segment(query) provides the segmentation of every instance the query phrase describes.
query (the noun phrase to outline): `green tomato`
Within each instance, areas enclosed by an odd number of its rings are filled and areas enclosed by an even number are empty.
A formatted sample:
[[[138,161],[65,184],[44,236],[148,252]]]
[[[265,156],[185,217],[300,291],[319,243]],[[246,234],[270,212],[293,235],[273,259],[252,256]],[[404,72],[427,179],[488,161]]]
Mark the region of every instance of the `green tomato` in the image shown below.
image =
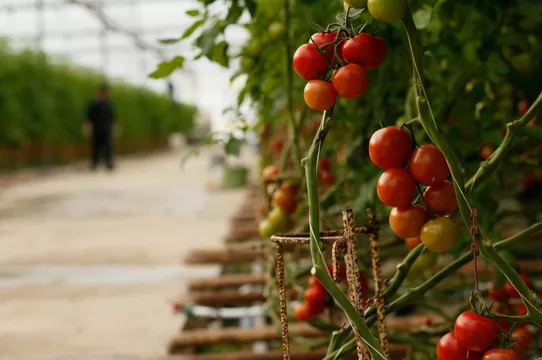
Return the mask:
[[[273,22],[269,25],[268,32],[271,39],[277,39],[281,37],[285,32],[286,31],[285,27],[282,23],[278,22]]]
[[[506,114],[511,114],[515,106],[513,101],[509,98],[505,98],[498,102],[497,107],[499,110]]]
[[[410,272],[414,274],[419,274],[435,266],[437,262],[437,254],[429,251],[425,251],[419,255],[417,259],[414,262],[411,267]]]
[[[259,232],[261,236],[265,238],[269,238],[276,233],[276,229],[273,227],[268,219],[265,219],[260,222],[259,227]]]
[[[245,48],[245,53],[249,55],[254,57],[259,56],[262,50],[262,46],[261,42],[255,39],[252,39],[247,45]]]
[[[437,217],[436,219],[428,221],[422,228],[420,234],[421,240],[428,250],[438,253],[442,253],[451,249],[457,241],[459,234],[458,228],[454,221],[446,217]]]
[[[274,207],[268,215],[267,219],[270,225],[277,231],[281,232],[287,230],[290,224],[290,220],[288,215],[285,211],[278,207]]]
[[[353,8],[362,9],[363,9],[367,7],[367,0],[344,0],[344,3],[345,9],[349,6]]]
[[[254,59],[247,57],[243,57],[241,60],[241,68],[242,72],[247,73],[251,71],[254,66],[255,62]]]
[[[299,220],[307,216],[308,214],[308,207],[306,203],[305,202],[302,202],[298,203],[295,213],[291,217],[295,220]]]
[[[526,53],[522,53],[514,56],[511,59],[512,67],[518,72],[526,74],[531,72],[535,66],[533,58],[530,54]]]
[[[402,18],[403,18],[406,7],[406,0],[368,0],[367,5],[369,11],[373,18],[380,21],[387,22],[393,22]]]
[[[508,97],[512,96],[514,92],[514,88],[512,84],[508,83],[505,83],[497,87],[497,94],[501,97]]]

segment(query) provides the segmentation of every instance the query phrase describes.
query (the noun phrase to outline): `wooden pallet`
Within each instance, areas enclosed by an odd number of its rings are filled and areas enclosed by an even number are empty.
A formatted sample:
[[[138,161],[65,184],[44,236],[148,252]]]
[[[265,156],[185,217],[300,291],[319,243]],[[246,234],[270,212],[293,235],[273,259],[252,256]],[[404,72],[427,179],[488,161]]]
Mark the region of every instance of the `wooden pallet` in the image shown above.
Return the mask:
[[[238,275],[224,275],[217,278],[196,279],[189,282],[188,289],[191,292],[196,291],[217,290],[221,290],[231,288],[237,288],[244,285],[263,285],[268,281],[268,276],[264,274],[240,274]]]

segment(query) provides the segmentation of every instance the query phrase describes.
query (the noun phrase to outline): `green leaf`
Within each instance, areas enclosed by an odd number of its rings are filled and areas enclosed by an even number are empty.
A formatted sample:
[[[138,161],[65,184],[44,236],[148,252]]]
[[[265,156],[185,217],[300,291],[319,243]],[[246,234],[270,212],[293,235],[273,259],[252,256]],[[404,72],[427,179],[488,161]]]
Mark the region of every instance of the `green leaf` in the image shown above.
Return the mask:
[[[241,147],[242,143],[239,139],[232,137],[230,137],[228,141],[225,145],[224,147],[226,154],[238,156],[240,155]]]
[[[200,13],[201,12],[197,9],[193,9],[191,10],[187,10],[185,13],[189,16],[194,17],[199,15]]]
[[[204,19],[200,19],[191,25],[184,33],[181,38],[181,39],[185,39],[192,35],[200,26],[204,24],[205,20]]]
[[[212,60],[222,66],[226,68],[228,68],[229,64],[229,58],[227,52],[228,48],[228,44],[224,41],[221,41],[213,47],[212,52]]]
[[[244,8],[240,6],[239,5],[237,0],[233,0],[232,3],[225,20],[227,22],[225,23],[233,24],[237,23],[237,22],[241,16],[244,10]]]
[[[159,39],[159,42],[166,45],[174,44],[179,42],[184,38],[180,37],[178,38],[171,38]]]
[[[257,4],[255,0],[245,0],[245,6],[248,10],[251,16],[254,17],[257,8]]]
[[[176,69],[181,68],[184,64],[185,58],[181,56],[175,56],[172,60],[160,63],[155,71],[150,74],[149,77],[154,79],[158,79],[166,77],[173,73]]]

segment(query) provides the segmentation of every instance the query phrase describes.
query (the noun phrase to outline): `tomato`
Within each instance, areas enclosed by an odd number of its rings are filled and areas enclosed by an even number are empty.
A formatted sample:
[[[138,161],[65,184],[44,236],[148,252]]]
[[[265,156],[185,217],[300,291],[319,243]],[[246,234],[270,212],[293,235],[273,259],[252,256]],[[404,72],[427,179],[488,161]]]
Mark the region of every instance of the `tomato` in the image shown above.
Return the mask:
[[[523,100],[518,103],[518,109],[521,115],[523,115],[527,112],[530,107],[530,104],[525,100]]]
[[[524,188],[530,188],[536,185],[540,182],[541,179],[540,178],[535,172],[529,172],[525,174],[523,180],[522,179],[522,184]]]
[[[289,222],[289,218],[287,213],[282,209],[278,207],[274,207],[268,215],[268,220],[271,226],[278,231],[284,231],[288,228]]]
[[[281,152],[283,148],[283,143],[281,139],[279,138],[274,138],[272,141],[272,147],[275,153],[277,153],[277,154]]]
[[[492,146],[491,145],[487,145],[483,147],[480,152],[480,157],[485,160],[486,160],[492,155],[494,151]]]
[[[367,277],[362,273],[361,273],[359,278],[360,288],[361,292],[362,300],[365,301],[369,298],[369,283]]]
[[[304,98],[307,105],[312,109],[318,111],[324,111],[329,109],[335,104],[337,96],[335,89],[332,84],[326,81],[322,80],[310,80],[306,85],[304,89]]]
[[[520,296],[518,292],[510,282],[505,283],[505,290],[509,298],[520,298]],[[531,281],[527,275],[523,273],[519,273],[519,275],[525,284],[529,289],[532,289],[532,283]]]
[[[484,353],[482,360],[520,360],[520,357],[518,353],[511,349],[490,349]]]
[[[367,0],[344,0],[344,4],[358,9],[363,9],[367,7]]]
[[[478,352],[470,351],[465,349],[460,346],[453,332],[450,332],[442,337],[437,344],[437,360],[477,360],[482,359],[482,354]]]
[[[406,6],[406,0],[368,0],[367,6],[370,14],[377,20],[385,22],[393,22],[397,20],[403,18]]]
[[[488,291],[491,298],[492,299],[496,301],[504,301],[507,297],[506,291],[505,291],[504,287],[497,287],[495,283],[492,283],[490,286]]]
[[[525,327],[520,327],[511,334],[512,338],[514,341],[514,347],[517,353],[518,352],[521,356],[525,351],[526,349],[530,344],[532,340],[532,335],[529,330]]]
[[[385,171],[380,177],[377,183],[377,193],[380,200],[385,204],[392,207],[397,207],[409,205],[412,201],[416,193],[416,183],[409,171],[403,168],[392,168]]]
[[[332,77],[332,84],[338,94],[339,95],[345,98],[355,98],[361,96],[367,88],[367,76],[364,69],[360,66],[356,64],[348,64],[335,71]]]
[[[508,306],[504,303],[499,302],[495,302],[491,309],[493,314],[494,313],[506,315],[509,315],[510,313]],[[511,323],[509,321],[505,320],[495,320],[496,325],[497,324],[498,328],[504,331],[509,331],[511,327]]]
[[[270,38],[273,39],[277,39],[279,38],[285,33],[286,29],[284,25],[282,23],[278,22],[272,22],[269,26],[268,30]]]
[[[425,251],[419,255],[412,265],[410,271],[414,274],[418,274],[422,273],[427,270],[432,268],[436,265],[438,257],[436,253],[429,251]]]
[[[308,80],[316,79],[322,76],[328,71],[329,65],[328,59],[324,54],[320,52],[314,44],[307,43],[300,46],[293,55],[293,66],[297,74]]]
[[[259,232],[262,237],[269,238],[273,235],[274,235],[276,231],[274,227],[273,227],[268,219],[265,219],[260,222],[259,227]]]
[[[247,73],[251,71],[254,66],[255,63],[254,59],[244,56],[241,60],[241,68],[242,72]]]
[[[286,180],[288,181],[284,181],[281,185],[281,190],[294,195],[297,195],[300,189],[300,185],[299,182],[294,181],[290,180]]]
[[[316,46],[320,47],[326,44],[330,45],[325,46],[323,50],[324,53],[330,62],[333,62],[335,54],[335,44],[331,44],[336,40],[337,34],[336,32],[316,32],[311,38],[309,42],[316,45]],[[340,41],[337,45],[337,55],[341,57],[342,48],[342,44]]]
[[[325,171],[330,171],[331,167],[331,161],[327,158],[322,158],[320,159],[319,160],[319,166],[320,170]]]
[[[313,311],[313,313],[319,313],[323,311],[325,307],[325,303],[327,298],[327,291],[321,286],[313,286],[315,287],[310,287],[306,289],[304,293],[304,297],[306,302],[310,307]]]
[[[471,311],[467,311],[459,315],[454,324],[454,333],[459,343],[463,348],[475,351],[483,351],[491,347],[496,340],[498,340],[498,328],[495,322],[489,318],[478,315]]]
[[[340,265],[338,269],[338,276],[340,281],[345,280],[347,279],[347,275],[346,268],[344,265]],[[333,273],[333,265],[328,265],[327,267],[328,273],[329,273],[331,277]]]
[[[459,235],[459,231],[454,221],[446,217],[438,217],[435,219],[431,220],[424,224],[421,230],[420,235],[422,243],[430,250],[437,253],[442,253],[451,249],[457,241]]]
[[[309,304],[305,303],[301,303],[296,306],[294,310],[294,314],[295,318],[299,321],[306,321],[310,320],[313,316],[314,314]]]
[[[405,239],[405,244],[408,249],[411,250],[417,247],[421,242],[421,238],[418,236],[419,237],[414,237]]]
[[[256,56],[260,55],[260,54],[262,50],[262,45],[260,41],[256,39],[252,39],[247,45],[245,49],[245,53],[251,56],[257,57]]]
[[[377,130],[371,137],[369,143],[369,156],[374,164],[383,169],[387,169],[404,166],[408,162],[412,152],[412,140],[408,131],[402,128],[394,126],[390,126]]]
[[[532,55],[528,53],[522,53],[514,56],[510,59],[513,69],[521,73],[526,74],[530,73],[534,68],[535,66],[535,62]]]
[[[424,201],[427,207],[434,213],[438,215],[446,215],[450,214],[457,209],[458,206],[455,192],[453,183],[447,180],[446,180],[441,184],[430,186],[424,191]]]
[[[367,70],[371,70],[380,66],[386,58],[387,49],[386,42],[382,38],[366,33],[361,33],[346,41],[345,42],[342,49],[342,55],[345,61],[349,63],[355,63],[360,65]]]
[[[273,195],[272,201],[274,205],[282,209],[288,214],[292,214],[296,211],[297,203],[296,197],[292,194],[279,189],[279,190],[275,191]]]
[[[403,207],[396,207],[392,209],[389,218],[389,223],[391,228],[394,232],[397,235],[404,238],[416,237],[420,235],[420,231],[422,227],[426,222],[428,216],[425,208],[420,205],[408,205]]]
[[[527,315],[528,311],[528,310],[525,304],[521,303],[517,303],[515,311],[516,311],[516,315],[522,316]]]
[[[430,144],[426,144],[415,149],[410,158],[410,170],[414,178],[421,184],[430,186],[443,183],[450,174],[449,168],[445,158],[441,151],[434,145]]]
[[[334,184],[335,182],[335,177],[331,172],[327,171],[321,171],[320,173],[320,177],[322,181],[323,184],[328,187]]]
[[[275,178],[280,173],[280,169],[278,166],[274,165],[270,165],[266,167],[265,167],[262,172],[262,177],[264,181],[269,181]]]

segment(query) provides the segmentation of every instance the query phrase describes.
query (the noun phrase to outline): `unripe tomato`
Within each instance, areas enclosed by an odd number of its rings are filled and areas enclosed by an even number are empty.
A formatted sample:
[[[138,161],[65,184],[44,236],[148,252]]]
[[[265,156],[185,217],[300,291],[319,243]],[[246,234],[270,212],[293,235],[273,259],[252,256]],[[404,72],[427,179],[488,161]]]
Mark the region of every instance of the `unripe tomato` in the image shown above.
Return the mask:
[[[457,241],[459,233],[457,226],[454,221],[446,217],[440,217],[429,221],[423,225],[420,235],[422,243],[430,250],[437,253],[445,252],[451,249]]]
[[[374,164],[383,169],[387,169],[404,166],[408,162],[412,152],[412,139],[409,133],[405,129],[395,126],[390,126],[377,130],[371,137],[369,143],[369,156]]]
[[[446,215],[450,214],[457,209],[458,206],[456,196],[454,189],[453,183],[447,180],[445,180],[442,184],[430,186],[424,191],[424,201],[426,205],[431,211],[437,215]]]
[[[342,55],[345,61],[349,63],[355,63],[360,65],[367,70],[371,70],[380,66],[386,58],[387,49],[386,42],[382,38],[366,33],[361,33],[346,41],[345,42],[342,49]]]
[[[264,181],[269,181],[273,179],[280,173],[280,169],[278,166],[274,165],[269,165],[264,168],[262,172],[262,177]]]
[[[410,170],[414,178],[421,184],[430,186],[440,184],[444,182],[450,173],[448,165],[444,156],[438,147],[432,144],[425,144],[415,149],[410,158]]]
[[[344,0],[344,4],[358,9],[363,9],[367,7],[367,0]]]
[[[527,53],[522,53],[512,57],[511,60],[512,67],[517,71],[521,73],[526,74],[530,73],[535,67],[535,63],[533,58],[531,54]]]
[[[325,305],[327,297],[327,291],[323,287],[319,286],[309,287],[304,293],[304,297],[306,302],[310,307],[313,313],[316,314],[320,313],[325,309]]]
[[[261,236],[265,238],[269,238],[273,235],[274,235],[276,231],[274,227],[271,224],[268,219],[265,219],[260,222],[259,227],[259,232]]]
[[[295,196],[280,189],[275,191],[273,195],[272,201],[274,205],[284,210],[287,214],[292,214],[295,212],[297,205],[297,200]]]
[[[498,327],[494,321],[486,317],[478,315],[471,311],[467,311],[459,315],[454,324],[454,333],[461,347],[469,350],[481,352],[490,348],[498,339]]]
[[[410,271],[414,274],[418,274],[422,273],[427,270],[434,267],[436,265],[438,256],[436,253],[429,251],[425,251],[419,255],[412,265]]]
[[[295,318],[299,321],[306,321],[310,320],[313,316],[314,315],[310,306],[306,303],[301,303],[296,306],[294,310],[294,314]]]
[[[385,22],[393,22],[399,19],[403,18],[406,7],[406,0],[368,0],[367,6],[370,14],[377,20]]]
[[[418,236],[419,237],[414,237],[405,239],[405,243],[406,247],[410,250],[412,250],[418,246],[421,242],[421,238]]]
[[[327,57],[317,49],[315,45],[307,43],[300,46],[293,55],[293,66],[297,74],[308,80],[316,79],[328,72],[329,64]]]
[[[505,289],[506,293],[509,298],[520,298],[520,296],[518,292],[510,282],[505,283]],[[525,284],[531,290],[533,286],[531,281],[527,275],[523,273],[519,273],[519,275]]]
[[[282,209],[278,207],[274,207],[268,215],[268,220],[271,226],[278,231],[284,231],[288,228],[289,222],[289,218],[287,213]]]
[[[461,347],[458,342],[453,332],[450,332],[442,337],[437,344],[437,359],[440,360],[478,360],[482,358],[482,354],[467,350]]]
[[[420,231],[422,227],[427,221],[427,213],[424,207],[420,205],[408,205],[406,206],[393,208],[390,213],[389,220],[390,226],[394,233],[400,237],[407,238],[420,236]]]
[[[251,56],[255,57],[259,55],[261,55],[260,54],[262,50],[262,45],[260,41],[256,39],[252,39],[247,45],[245,49],[245,53]]]
[[[247,73],[251,71],[254,66],[255,62],[253,58],[248,57],[244,56],[241,60],[241,71],[245,73]]]
[[[318,111],[324,111],[329,109],[336,103],[337,93],[333,85],[327,81],[314,79],[316,80],[310,80],[306,85],[304,89],[304,98],[307,105],[312,109]]]
[[[332,83],[338,95],[339,95],[345,98],[355,98],[361,96],[367,88],[367,76],[364,69],[360,66],[356,64],[348,64],[335,71],[332,77]]]
[[[286,31],[285,27],[282,23],[278,22],[272,22],[269,26],[268,30],[270,38],[275,40],[276,39],[280,38],[285,32]]]
[[[416,193],[416,183],[409,171],[403,168],[392,168],[385,171],[380,177],[377,183],[377,193],[380,200],[385,204],[391,207],[400,207],[409,205],[413,200]]]
[[[520,357],[518,353],[511,349],[490,349],[484,353],[482,360],[520,360]]]

